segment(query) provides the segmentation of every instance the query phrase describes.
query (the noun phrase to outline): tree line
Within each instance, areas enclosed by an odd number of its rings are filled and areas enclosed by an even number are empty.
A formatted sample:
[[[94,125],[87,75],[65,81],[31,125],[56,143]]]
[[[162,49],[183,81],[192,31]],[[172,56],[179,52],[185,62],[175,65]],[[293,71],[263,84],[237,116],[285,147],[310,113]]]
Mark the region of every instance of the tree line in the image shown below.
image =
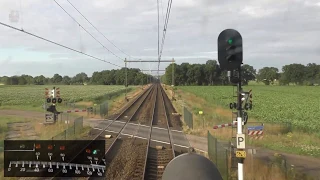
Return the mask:
[[[306,65],[293,63],[282,67],[282,72],[280,72],[278,68],[274,67],[264,67],[258,71],[251,66],[247,64],[242,65],[242,84],[246,85],[250,81],[262,82],[266,85],[274,84],[285,85],[293,84],[300,85],[316,85],[320,84],[320,66],[314,63],[310,63]],[[226,71],[222,71],[216,60],[209,60],[204,64],[197,64],[183,63],[179,65],[175,64],[171,64],[166,68],[165,73],[161,78],[164,83],[171,85],[172,83],[172,66],[174,66],[174,85],[178,86],[185,85],[229,85],[229,80]]]
[[[166,69],[164,74],[161,79],[165,84],[172,85],[172,73],[173,73],[172,69],[174,69],[174,85],[178,86],[185,85],[229,85],[229,80],[226,71],[222,71],[216,60],[209,60],[204,64],[197,64],[183,63],[179,65],[175,64],[170,64]],[[255,79],[256,74],[256,70],[251,66],[245,63],[242,67],[242,74],[241,79],[244,84],[248,84],[248,82]]]
[[[267,85],[273,84],[286,85],[292,84],[301,85],[313,85],[320,84],[320,66],[314,63],[310,63],[306,65],[298,64],[291,64],[283,66],[281,73],[277,67],[264,67],[258,71],[251,66],[247,64],[242,65],[242,77],[241,75],[242,84],[246,85],[250,81],[262,82]],[[104,70],[100,72],[95,71],[90,78],[85,72],[79,73],[72,77],[55,74],[51,77],[46,77],[42,75],[33,77],[29,75],[13,76],[10,77],[6,76],[0,77],[0,83],[8,85],[45,85],[49,84],[70,85],[81,85],[85,84],[102,85],[124,85],[126,77],[126,68],[114,70]],[[229,85],[229,80],[226,71],[222,71],[216,60],[209,60],[204,64],[197,64],[183,63],[179,65],[177,64],[171,64],[166,68],[165,73],[161,78],[161,81],[166,84],[171,85],[172,83],[172,65],[174,70],[174,85],[178,86],[185,85]],[[127,68],[127,79],[128,85],[140,85],[150,83],[154,78],[150,75],[145,74],[137,68]]]
[[[100,72],[97,71],[93,73],[91,77],[90,77],[84,72],[79,73],[72,77],[68,76],[63,76],[59,74],[54,74],[53,77],[46,77],[42,75],[37,76],[33,77],[29,75],[13,76],[10,77],[6,76],[0,77],[0,83],[7,85],[46,85],[50,84],[65,85],[83,85],[87,84],[100,85],[125,85],[125,80],[126,68],[121,69],[113,70],[104,70]],[[133,68],[127,68],[127,76],[128,74],[127,81],[128,85],[140,85],[149,83],[153,78],[153,76],[142,73],[139,69]]]

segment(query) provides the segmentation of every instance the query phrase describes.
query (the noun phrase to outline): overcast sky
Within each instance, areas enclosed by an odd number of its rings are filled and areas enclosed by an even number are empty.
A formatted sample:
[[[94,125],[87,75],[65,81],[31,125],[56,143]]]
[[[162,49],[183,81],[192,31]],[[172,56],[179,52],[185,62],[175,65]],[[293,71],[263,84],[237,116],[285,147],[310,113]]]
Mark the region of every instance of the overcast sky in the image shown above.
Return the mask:
[[[257,69],[266,66],[273,66],[280,69],[283,65],[291,63],[299,63],[306,64],[310,62],[320,63],[319,55],[320,47],[317,43],[320,39],[319,33],[320,29],[320,1],[314,0],[248,0],[244,1],[234,0],[173,0],[162,58],[164,60],[175,59],[179,65],[183,62],[196,63],[204,63],[209,59],[217,59],[217,37],[222,30],[229,28],[237,29],[242,35],[243,39],[244,63],[252,65]],[[101,35],[65,0],[57,0],[75,19],[107,48],[122,59],[126,58],[148,60],[157,60],[157,0],[68,0],[112,42],[127,54],[123,53],[116,48]],[[0,25],[0,76],[9,75],[19,75],[23,74],[51,76],[56,73],[72,76],[79,72],[85,72],[90,76],[95,71],[118,68],[107,63],[96,60],[60,47],[4,26]],[[5,23],[67,46],[122,66],[124,66],[123,61],[111,54],[82,29],[52,0],[0,0],[0,22]],[[144,69],[157,69],[157,63],[130,63],[128,67],[136,67]],[[164,17],[166,12],[167,0],[160,0],[160,22],[162,31]],[[14,22],[9,16],[15,11],[19,12],[18,22]],[[164,69],[169,63],[161,63],[160,68]]]

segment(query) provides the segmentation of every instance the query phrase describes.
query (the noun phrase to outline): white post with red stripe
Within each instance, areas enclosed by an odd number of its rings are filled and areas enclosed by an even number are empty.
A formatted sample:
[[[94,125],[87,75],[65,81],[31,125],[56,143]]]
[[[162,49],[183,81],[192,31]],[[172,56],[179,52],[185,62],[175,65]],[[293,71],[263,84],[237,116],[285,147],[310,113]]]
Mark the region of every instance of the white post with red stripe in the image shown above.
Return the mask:
[[[76,110],[78,109],[74,110],[68,110],[63,112],[63,113],[67,113],[78,112],[87,112],[87,110],[86,109],[80,110]]]
[[[230,123],[218,125],[213,126],[213,129],[217,129],[226,127],[233,126],[237,125],[237,121],[233,121],[233,123]]]

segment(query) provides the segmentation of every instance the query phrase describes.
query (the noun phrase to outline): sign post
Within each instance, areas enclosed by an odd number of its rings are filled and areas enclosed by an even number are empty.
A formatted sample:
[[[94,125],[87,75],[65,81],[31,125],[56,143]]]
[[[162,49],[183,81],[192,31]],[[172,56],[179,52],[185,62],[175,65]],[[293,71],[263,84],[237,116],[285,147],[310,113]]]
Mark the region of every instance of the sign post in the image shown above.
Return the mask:
[[[203,115],[203,111],[199,111],[199,114],[200,116]],[[204,127],[204,117],[202,117],[203,123],[203,129]]]
[[[245,125],[247,121],[248,117],[243,110],[242,106],[243,96],[241,84],[242,84],[241,70],[241,66],[243,62],[242,36],[237,30],[231,29],[225,29],[219,34],[218,39],[218,59],[221,70],[228,70],[228,77],[230,82],[237,86],[237,102],[230,104],[230,109],[237,108],[237,132],[236,136],[237,146],[236,156],[238,159],[238,180],[244,180],[244,170],[243,166],[246,155],[245,150],[245,135],[243,132],[243,125]]]

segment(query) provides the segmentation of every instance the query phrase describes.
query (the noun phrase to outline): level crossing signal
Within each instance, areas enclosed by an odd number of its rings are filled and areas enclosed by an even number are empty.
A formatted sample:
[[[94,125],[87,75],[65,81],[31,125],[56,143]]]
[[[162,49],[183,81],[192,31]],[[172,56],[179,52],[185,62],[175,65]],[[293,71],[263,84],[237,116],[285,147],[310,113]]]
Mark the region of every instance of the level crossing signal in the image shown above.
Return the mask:
[[[62,100],[60,96],[60,88],[57,88],[53,87],[53,89],[51,89],[45,88],[45,92],[46,102],[48,103],[52,103],[46,110],[49,112],[53,113],[53,122],[56,122],[58,114],[60,114],[61,113],[57,111],[56,107],[56,103],[62,103]],[[46,120],[48,119],[49,115],[50,114],[46,114]]]
[[[62,103],[62,99],[60,97],[60,88],[57,88],[53,87],[53,89],[49,90],[51,89],[45,88],[45,90],[46,102],[49,103],[53,102],[51,103],[56,104],[58,101],[58,103]]]

